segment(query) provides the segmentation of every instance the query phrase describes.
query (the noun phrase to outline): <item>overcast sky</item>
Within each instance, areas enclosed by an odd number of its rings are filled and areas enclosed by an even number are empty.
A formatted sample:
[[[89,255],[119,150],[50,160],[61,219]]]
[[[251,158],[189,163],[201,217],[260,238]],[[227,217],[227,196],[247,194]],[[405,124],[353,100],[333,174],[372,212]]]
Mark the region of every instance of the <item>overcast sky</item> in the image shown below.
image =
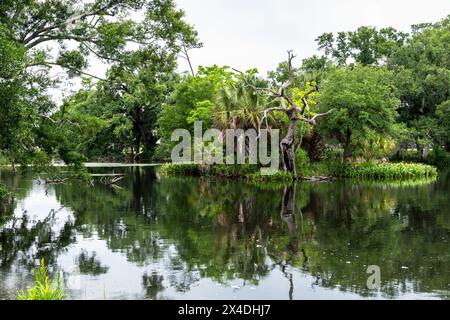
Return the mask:
[[[435,22],[450,14],[450,0],[285,0],[175,0],[186,13],[188,22],[195,26],[201,40],[204,44],[203,48],[191,51],[190,56],[194,65],[226,65],[244,70],[256,67],[263,74],[276,68],[277,64],[286,58],[286,50],[293,49],[299,57],[297,63],[303,58],[313,55],[316,51],[315,38],[325,32],[351,31],[363,25],[382,27],[391,26],[402,31],[409,31],[410,25],[423,22]],[[180,70],[187,70],[188,66],[185,61],[180,60]]]

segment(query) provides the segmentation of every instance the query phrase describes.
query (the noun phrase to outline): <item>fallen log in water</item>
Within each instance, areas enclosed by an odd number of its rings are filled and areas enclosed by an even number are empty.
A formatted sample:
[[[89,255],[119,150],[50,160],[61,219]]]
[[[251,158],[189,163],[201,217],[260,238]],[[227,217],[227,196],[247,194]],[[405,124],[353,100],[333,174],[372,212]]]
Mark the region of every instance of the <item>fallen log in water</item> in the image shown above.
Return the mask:
[[[56,179],[49,179],[45,180],[45,183],[48,184],[59,184],[63,183],[68,179],[66,178],[58,178]]]
[[[100,181],[102,183],[109,186],[116,186],[117,182],[118,182],[124,178],[124,175],[118,175],[114,174],[116,175],[107,175],[101,176]]]

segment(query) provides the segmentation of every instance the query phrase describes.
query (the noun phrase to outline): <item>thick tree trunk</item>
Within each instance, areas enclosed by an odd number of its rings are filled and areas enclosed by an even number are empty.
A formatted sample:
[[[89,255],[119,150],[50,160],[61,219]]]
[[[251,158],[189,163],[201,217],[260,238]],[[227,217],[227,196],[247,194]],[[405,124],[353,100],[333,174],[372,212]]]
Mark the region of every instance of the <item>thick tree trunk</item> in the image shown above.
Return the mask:
[[[351,133],[350,129],[348,127],[346,130],[345,136],[345,140],[343,158],[343,163],[346,164],[347,164],[351,153],[350,151]]]
[[[303,141],[301,147],[302,147],[307,151],[309,159],[313,163],[321,161],[324,147],[324,143],[323,143],[321,135],[315,130],[313,130],[313,132],[311,136],[307,137],[303,137]]]
[[[295,138],[296,134],[297,122],[293,117],[292,115],[289,115],[290,119],[290,122],[287,134],[282,140],[280,144],[282,156],[284,171],[292,173],[294,175],[296,175],[295,158]]]

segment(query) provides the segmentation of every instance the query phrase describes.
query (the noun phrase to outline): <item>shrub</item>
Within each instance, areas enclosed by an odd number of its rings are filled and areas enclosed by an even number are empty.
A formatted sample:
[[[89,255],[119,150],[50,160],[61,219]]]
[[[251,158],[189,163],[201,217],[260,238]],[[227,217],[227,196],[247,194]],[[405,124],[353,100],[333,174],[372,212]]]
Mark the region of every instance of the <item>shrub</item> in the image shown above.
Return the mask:
[[[10,194],[8,190],[4,185],[0,183],[0,201],[3,200],[10,195]]]
[[[441,169],[450,167],[450,154],[440,147],[435,147],[432,151],[428,156],[426,159],[428,164],[433,165]]]
[[[301,168],[309,165],[310,163],[309,157],[307,152],[303,149],[299,147],[295,152],[295,158],[296,168]]]
[[[325,148],[324,152],[323,157],[326,161],[337,162],[341,162],[343,157],[343,149],[341,148],[330,145],[327,145]]]
[[[428,165],[416,163],[373,163],[351,164],[346,166],[343,172],[343,176],[348,178],[381,179],[412,179],[432,177],[437,175],[437,171],[435,167]]]
[[[65,297],[64,289],[62,285],[60,274],[59,273],[56,281],[50,281],[48,274],[48,270],[44,262],[43,258],[40,263],[40,267],[35,270],[34,273],[35,285],[25,291],[18,293],[18,300],[63,300]]]

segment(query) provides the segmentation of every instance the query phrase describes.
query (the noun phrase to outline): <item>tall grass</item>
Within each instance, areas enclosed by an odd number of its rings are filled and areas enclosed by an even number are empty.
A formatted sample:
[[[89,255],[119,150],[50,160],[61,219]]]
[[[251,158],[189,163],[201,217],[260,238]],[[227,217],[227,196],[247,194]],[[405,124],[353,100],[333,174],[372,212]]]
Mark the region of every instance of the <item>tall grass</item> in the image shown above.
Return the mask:
[[[48,275],[48,270],[44,262],[43,258],[40,263],[40,267],[35,270],[34,273],[35,285],[25,291],[18,293],[18,300],[62,300],[66,297],[64,290],[61,279],[60,274],[58,274],[56,281],[51,281]]]
[[[368,179],[416,179],[433,177],[437,175],[437,170],[435,167],[428,165],[416,163],[374,163],[352,164],[345,167],[343,174],[343,176],[347,178]]]

